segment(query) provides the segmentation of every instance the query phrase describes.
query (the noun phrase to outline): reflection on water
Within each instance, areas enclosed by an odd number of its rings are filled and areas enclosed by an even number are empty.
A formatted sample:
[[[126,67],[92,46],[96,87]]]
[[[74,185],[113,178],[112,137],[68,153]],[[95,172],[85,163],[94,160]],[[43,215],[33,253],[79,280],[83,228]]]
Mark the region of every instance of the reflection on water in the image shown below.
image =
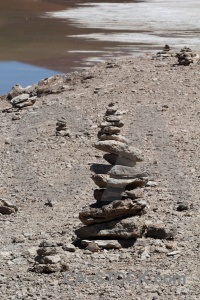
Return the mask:
[[[185,44],[195,48],[200,48],[200,0],[177,0],[121,1],[109,0],[104,3],[99,0],[88,1],[78,0],[73,1],[65,0],[0,0],[0,61],[5,63],[0,65],[0,95],[11,88],[14,80],[23,86],[39,81],[43,77],[51,76],[53,69],[56,73],[70,71],[95,64],[97,61],[124,54],[134,54],[141,51],[161,49],[165,43],[180,47]],[[26,76],[21,77],[23,71],[18,69],[13,61],[28,64],[31,72],[24,71]],[[44,68],[42,73],[34,71],[30,65]],[[30,83],[24,81],[26,77],[30,78]],[[13,80],[12,76],[16,76]]]

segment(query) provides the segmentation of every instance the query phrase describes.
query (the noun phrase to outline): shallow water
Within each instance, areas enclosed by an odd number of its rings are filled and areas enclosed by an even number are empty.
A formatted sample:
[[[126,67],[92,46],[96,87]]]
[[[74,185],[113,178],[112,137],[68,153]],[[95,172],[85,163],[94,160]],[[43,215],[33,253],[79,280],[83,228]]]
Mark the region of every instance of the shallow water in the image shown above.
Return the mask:
[[[196,49],[200,49],[200,0],[173,0],[125,1],[107,1],[103,3],[99,1],[91,1],[43,0],[1,0],[0,5],[0,95],[6,93],[16,82],[24,86],[37,82],[43,78],[62,72],[67,72],[92,65],[99,61],[120,55],[133,54],[160,49],[167,43],[177,48],[187,45]],[[24,67],[19,67],[21,63]],[[19,64],[17,68],[16,62]]]

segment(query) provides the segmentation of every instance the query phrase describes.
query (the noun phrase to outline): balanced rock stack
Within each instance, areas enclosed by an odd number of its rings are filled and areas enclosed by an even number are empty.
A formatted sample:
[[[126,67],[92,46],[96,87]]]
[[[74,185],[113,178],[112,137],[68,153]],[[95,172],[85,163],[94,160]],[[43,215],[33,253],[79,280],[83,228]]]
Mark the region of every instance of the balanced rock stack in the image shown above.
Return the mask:
[[[184,49],[181,49],[180,53],[177,53],[178,60],[178,64],[181,65],[187,66],[191,64],[192,63],[196,63],[200,61],[200,55],[198,53],[194,53],[190,48],[186,47],[182,48]]]
[[[40,243],[39,247],[37,250],[37,255],[35,258],[35,262],[34,266],[29,270],[31,270],[37,273],[47,273],[47,274],[56,272],[61,271],[66,271],[68,268],[66,264],[66,263],[61,260],[60,251],[60,246],[62,246],[58,244],[53,242],[43,241],[44,242]]]
[[[66,120],[62,117],[58,119],[56,125],[56,135],[59,136],[66,136],[70,137],[71,135],[71,131],[69,129],[66,125]]]
[[[143,235],[145,228],[144,223],[141,219],[141,215],[145,213],[146,203],[139,198],[143,197],[141,188],[145,186],[148,180],[147,173],[141,171],[135,167],[136,163],[142,161],[143,157],[140,151],[130,146],[129,141],[123,136],[119,134],[124,124],[121,119],[121,114],[115,104],[111,103],[108,107],[103,122],[99,125],[100,129],[98,133],[99,141],[94,144],[95,148],[105,152],[104,159],[110,164],[92,164],[91,169],[94,173],[92,176],[93,181],[99,188],[94,190],[94,196],[96,203],[84,207],[79,214],[79,218],[85,226],[78,228],[75,232],[78,237],[82,240],[82,245],[86,245],[89,243],[88,239],[92,240],[96,243],[104,248],[117,248],[121,247],[125,240],[134,240]]]
[[[172,50],[171,47],[167,44],[166,44],[163,49],[162,51],[157,52],[156,57],[157,58],[165,58],[177,56],[176,55]]]

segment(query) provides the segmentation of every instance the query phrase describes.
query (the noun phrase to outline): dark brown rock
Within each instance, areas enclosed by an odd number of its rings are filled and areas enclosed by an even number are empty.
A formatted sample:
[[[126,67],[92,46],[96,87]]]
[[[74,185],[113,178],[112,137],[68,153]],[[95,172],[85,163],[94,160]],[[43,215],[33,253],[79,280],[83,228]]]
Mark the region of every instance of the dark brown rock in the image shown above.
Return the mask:
[[[91,171],[97,174],[106,174],[110,171],[112,167],[111,165],[101,164],[92,164],[90,168]]]
[[[38,247],[37,254],[40,256],[47,255],[51,255],[59,253],[58,252],[58,251],[56,247],[40,247],[39,249]]]
[[[123,196],[122,196],[124,192],[124,189],[118,189],[111,188],[107,189],[95,189],[94,192],[94,197],[97,201],[98,202],[110,202],[116,200],[121,200]]]
[[[124,218],[137,215],[146,207],[146,203],[143,201],[136,201],[129,199],[125,199],[127,200],[122,200],[114,201],[106,205],[104,205],[100,207],[94,207],[88,206],[83,208],[83,209],[79,214],[79,218],[83,224],[88,225],[105,222],[121,218]]]
[[[120,127],[114,126],[106,126],[108,127],[104,127],[102,128],[100,133],[111,134],[116,134],[120,133]]]
[[[78,237],[82,239],[99,238],[97,237],[104,238],[125,239],[142,237],[142,235],[144,231],[144,225],[143,223],[138,216],[134,216],[134,217],[127,218],[125,219],[112,221],[110,222],[91,225],[82,227],[76,230],[75,232]]]

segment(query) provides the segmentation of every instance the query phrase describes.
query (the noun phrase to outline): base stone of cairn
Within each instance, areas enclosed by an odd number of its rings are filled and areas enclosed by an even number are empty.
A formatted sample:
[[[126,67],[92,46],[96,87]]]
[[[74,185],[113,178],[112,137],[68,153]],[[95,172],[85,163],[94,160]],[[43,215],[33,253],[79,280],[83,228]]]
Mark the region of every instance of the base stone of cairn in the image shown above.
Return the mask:
[[[108,107],[102,123],[99,126],[100,130],[98,133],[99,140],[93,145],[96,149],[106,152],[103,157],[109,164],[93,164],[90,169],[93,173],[91,178],[98,187],[94,192],[95,203],[85,206],[79,214],[79,218],[85,226],[76,229],[75,233],[80,240],[82,245],[88,249],[90,243],[93,250],[104,248],[109,249],[113,249],[132,246],[135,240],[143,236],[154,237],[173,238],[173,230],[168,235],[160,234],[164,230],[163,226],[161,230],[157,229],[158,235],[156,236],[155,231],[146,226],[143,216],[146,212],[147,206],[146,202],[142,200],[143,194],[143,189],[148,182],[148,174],[135,167],[137,163],[143,161],[144,158],[141,151],[131,146],[129,141],[119,133],[124,124],[119,113],[118,115],[118,108],[116,104],[111,103]]]

